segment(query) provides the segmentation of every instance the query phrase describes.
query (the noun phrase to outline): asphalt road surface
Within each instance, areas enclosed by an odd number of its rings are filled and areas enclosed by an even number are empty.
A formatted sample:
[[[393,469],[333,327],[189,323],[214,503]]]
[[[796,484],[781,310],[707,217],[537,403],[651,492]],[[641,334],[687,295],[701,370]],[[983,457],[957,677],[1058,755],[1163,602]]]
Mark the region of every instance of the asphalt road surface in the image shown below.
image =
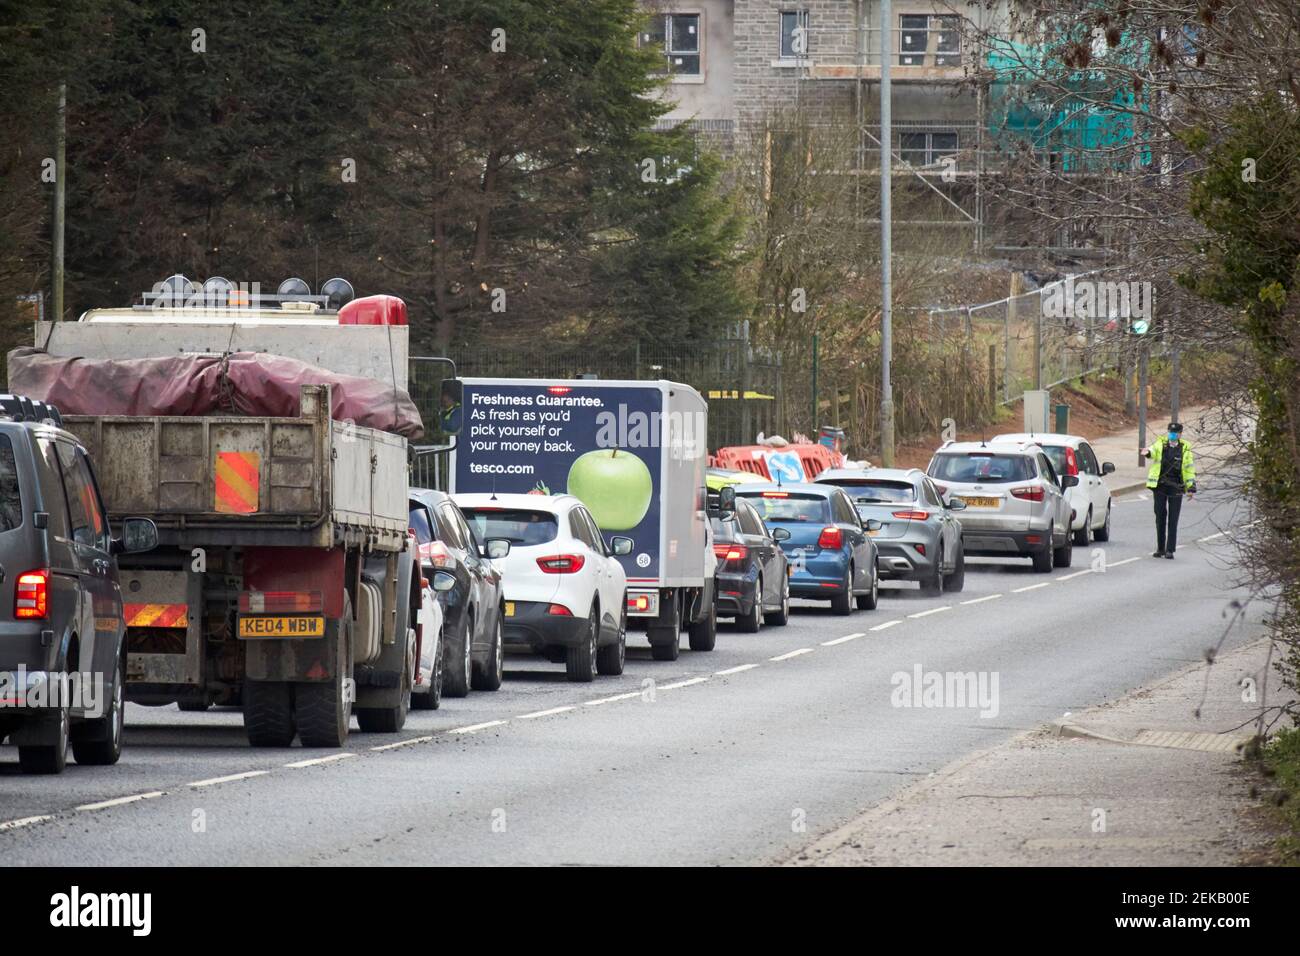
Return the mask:
[[[124,758],[111,768],[69,766],[61,777],[22,776],[12,746],[0,747],[0,849],[8,865],[191,864],[757,864],[786,856],[922,775],[1022,731],[1125,693],[1202,656],[1210,645],[1236,646],[1259,633],[1262,610],[1248,609],[1247,622],[1230,625],[1224,610],[1242,593],[1229,566],[1233,540],[1251,521],[1241,504],[1216,496],[1210,479],[1204,493],[1184,506],[1178,559],[1154,560],[1151,503],[1134,494],[1117,501],[1111,543],[1075,550],[1073,567],[1036,576],[1026,561],[970,560],[963,593],[925,599],[910,584],[885,587],[879,610],[834,617],[825,606],[798,602],[789,625],[746,636],[723,626],[714,653],[683,652],[677,663],[653,662],[641,634],[630,635],[626,673],[584,685],[565,682],[562,667],[529,657],[508,657],[503,689],[445,701],[437,712],[414,712],[398,735],[352,734],[344,751],[254,750],[246,744],[238,710],[183,715],[175,708],[128,707]],[[986,706],[903,707],[898,674],[910,675],[922,672],[974,672],[985,680]]]

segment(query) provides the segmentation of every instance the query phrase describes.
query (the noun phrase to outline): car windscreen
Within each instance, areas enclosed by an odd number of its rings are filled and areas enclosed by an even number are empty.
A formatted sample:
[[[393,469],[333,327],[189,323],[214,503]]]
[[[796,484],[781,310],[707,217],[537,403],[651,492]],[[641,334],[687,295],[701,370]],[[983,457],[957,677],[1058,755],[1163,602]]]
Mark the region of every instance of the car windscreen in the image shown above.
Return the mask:
[[[836,485],[845,489],[855,504],[885,504],[910,503],[916,501],[916,494],[914,486],[909,481],[881,479],[837,479],[825,483]]]
[[[527,509],[462,508],[463,515],[482,542],[491,539],[507,539],[515,546],[527,546],[544,544],[557,539],[558,523],[555,513]]]
[[[1026,455],[980,452],[936,454],[927,473],[935,480],[964,483],[996,484],[1030,480],[1035,477],[1034,466]]]
[[[741,496],[751,501],[766,522],[813,522],[830,523],[830,508],[828,499],[822,496],[781,492],[768,492],[766,493],[746,493]]]
[[[10,438],[6,435],[0,435],[0,532],[12,530],[21,526],[23,522],[23,516],[18,475],[14,451]]]

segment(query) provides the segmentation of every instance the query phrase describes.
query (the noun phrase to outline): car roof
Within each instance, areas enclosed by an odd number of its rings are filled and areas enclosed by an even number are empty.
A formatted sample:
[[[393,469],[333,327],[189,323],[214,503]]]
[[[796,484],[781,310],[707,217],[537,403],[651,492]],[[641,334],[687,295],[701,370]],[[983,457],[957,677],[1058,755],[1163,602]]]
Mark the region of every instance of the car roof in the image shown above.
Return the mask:
[[[1032,454],[1038,446],[1036,442],[987,441],[989,442],[948,442],[936,450],[935,454],[956,453],[961,454],[973,452],[987,452],[991,454]]]
[[[816,477],[815,483],[828,483],[828,479],[843,478],[861,478],[895,480],[913,480],[919,476],[924,477],[924,472],[918,468],[895,468],[874,467],[863,469],[837,468],[826,469]]]
[[[1009,433],[995,436],[990,442],[1004,442],[1017,443],[1026,442],[1040,445],[1068,445],[1075,446],[1088,440],[1081,436],[1058,433]]]
[[[838,487],[827,484],[819,484],[811,482],[798,483],[788,482],[782,483],[768,482],[760,484],[748,484],[735,487],[737,496],[752,497],[759,496],[766,491],[781,491],[804,494],[809,493],[823,497],[828,496]]]
[[[577,497],[569,494],[549,495],[540,495],[525,493],[465,493],[452,496],[454,500],[461,508],[489,507],[558,512],[582,503]]]

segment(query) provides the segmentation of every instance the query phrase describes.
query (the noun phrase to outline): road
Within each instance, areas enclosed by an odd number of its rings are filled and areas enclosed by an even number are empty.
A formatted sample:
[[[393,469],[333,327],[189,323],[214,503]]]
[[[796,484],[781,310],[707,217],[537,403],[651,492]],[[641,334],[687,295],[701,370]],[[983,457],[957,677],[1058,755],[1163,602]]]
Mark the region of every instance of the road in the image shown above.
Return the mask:
[[[7,864],[751,864],[781,859],[922,775],[1062,715],[1118,696],[1194,660],[1221,638],[1227,602],[1240,596],[1226,567],[1232,539],[1248,520],[1239,504],[1217,499],[1211,479],[1204,493],[1185,505],[1177,560],[1152,559],[1151,503],[1134,494],[1118,500],[1103,570],[1080,548],[1071,569],[1035,576],[1025,561],[971,560],[964,593],[925,599],[909,585],[885,589],[879,609],[838,618],[822,607],[798,604],[789,626],[746,635],[722,628],[715,653],[684,653],[675,663],[653,662],[642,635],[631,635],[626,673],[585,685],[566,683],[560,667],[526,657],[509,657],[503,690],[445,702],[437,712],[413,712],[401,735],[353,734],[343,752],[250,750],[237,710],[184,715],[174,708],[129,708],[124,759],[113,768],[77,767],[53,778],[21,776],[13,747],[0,748],[0,842]],[[968,707],[898,707],[893,676],[924,671],[976,673],[997,681],[996,715]],[[1258,612],[1229,633],[1229,648],[1259,634]]]

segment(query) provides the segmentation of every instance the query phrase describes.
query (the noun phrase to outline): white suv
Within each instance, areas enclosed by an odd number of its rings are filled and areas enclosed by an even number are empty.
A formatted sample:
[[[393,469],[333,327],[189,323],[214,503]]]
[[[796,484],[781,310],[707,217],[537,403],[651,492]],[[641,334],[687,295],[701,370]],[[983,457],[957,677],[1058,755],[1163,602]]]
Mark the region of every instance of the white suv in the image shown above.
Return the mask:
[[[996,436],[992,442],[1033,442],[1039,445],[1047,455],[1059,475],[1075,475],[1078,479],[1078,484],[1068,489],[1067,495],[1074,513],[1072,524],[1075,545],[1087,547],[1093,540],[1107,542],[1110,536],[1111,494],[1102,477],[1115,471],[1115,465],[1110,462],[1100,462],[1088,441],[1081,436],[1049,433],[1045,434],[1016,433]]]
[[[454,500],[482,540],[504,538],[511,542],[509,554],[493,563],[502,571],[505,606],[504,637],[506,647],[531,649],[557,663],[564,660],[569,681],[592,681],[596,673],[615,675],[623,672],[626,644],[626,576],[617,556],[632,552],[633,539],[616,535],[607,544],[585,505],[572,495],[478,494],[454,495]]]
[[[1071,507],[1065,492],[1078,483],[1078,476],[1058,476],[1045,451],[1033,442],[947,442],[935,453],[926,471],[945,498],[960,498],[966,505],[960,516],[965,555],[1032,558],[1035,572],[1050,572],[1053,566],[1068,567],[1072,560]]]

